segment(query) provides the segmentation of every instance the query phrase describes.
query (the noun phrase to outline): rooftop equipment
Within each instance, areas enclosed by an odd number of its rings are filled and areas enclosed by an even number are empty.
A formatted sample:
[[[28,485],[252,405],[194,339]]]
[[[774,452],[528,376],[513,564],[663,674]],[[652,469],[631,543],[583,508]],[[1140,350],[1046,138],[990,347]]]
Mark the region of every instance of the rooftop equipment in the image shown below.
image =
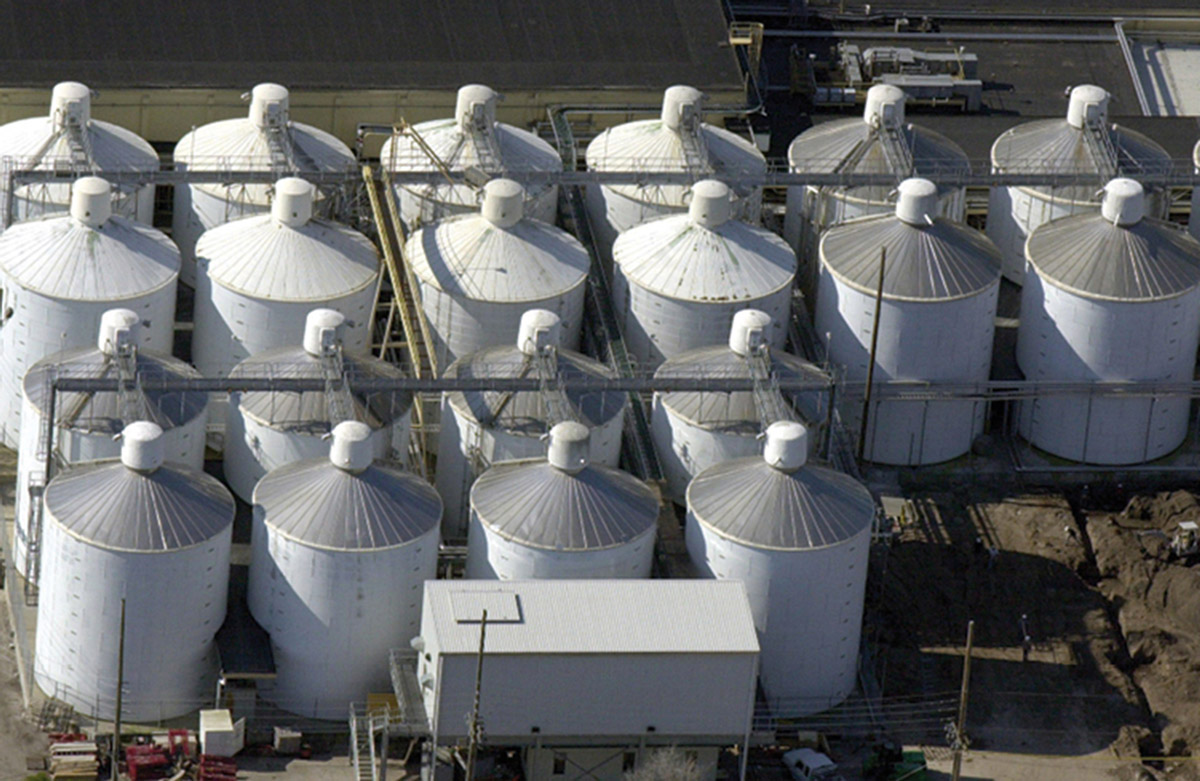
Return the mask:
[[[145,326],[139,330],[139,346],[167,355],[173,347],[176,286],[181,260],[176,246],[162,232],[112,213],[110,183],[96,177],[85,177],[73,182],[70,213],[14,225],[0,235],[0,425],[5,445],[15,448],[19,442],[22,382],[28,368],[46,356],[69,348],[93,345],[103,313],[116,306],[134,311]]]
[[[471,518],[466,571],[468,579],[524,580],[529,579],[644,578],[650,577],[659,507],[655,493],[641,481],[614,468],[589,462],[589,429],[581,423],[570,421],[556,424],[550,431],[547,458],[496,464],[474,482],[470,495]]]
[[[225,618],[235,500],[216,479],[200,471],[165,463],[161,429],[151,422],[135,422],[124,428],[120,459],[80,465],[55,477],[46,488],[43,565],[38,608],[34,678],[43,692],[103,721],[115,717],[120,619],[124,602],[124,648],[122,718],[130,722],[156,722],[190,713],[211,700],[219,672],[214,637]]]
[[[1148,198],[1137,181],[1119,178],[1106,184],[1100,210],[1042,224],[1029,238],[1017,344],[1017,363],[1029,381],[1159,381],[1167,383],[1192,381],[1200,330],[1200,243],[1170,223],[1146,216]],[[1152,461],[1175,450],[1188,435],[1190,400],[1186,395],[1131,394],[1128,398],[1093,396],[1085,391],[1075,395],[1051,394],[1020,404],[1020,431],[1031,444],[1056,456],[1086,463],[1128,464]]]
[[[354,392],[348,385],[355,379],[399,379],[404,374],[397,368],[373,357],[346,355],[341,346],[345,317],[332,309],[314,309],[307,317],[302,344],[264,351],[242,361],[229,374],[233,377],[324,379],[326,388],[320,391],[260,391],[231,393],[226,430],[223,472],[230,487],[238,497],[250,502],[255,484],[264,474],[285,464],[311,458],[328,457],[330,445],[328,435],[337,424],[347,420],[363,422],[372,429],[371,443],[376,458],[404,457],[408,450],[412,394],[406,391]]]
[[[688,487],[686,533],[689,554],[696,567],[708,577],[744,581],[762,648],[759,677],[769,703],[778,716],[799,716],[824,711],[841,703],[855,687],[871,530],[876,508],[867,488],[845,474],[807,463],[806,429],[797,422],[777,422],[768,427],[763,455],[719,463],[699,474]]]
[[[531,308],[552,310],[562,319],[563,346],[577,347],[583,314],[585,283],[590,266],[589,254],[573,236],[555,226],[524,217],[524,189],[515,181],[498,179],[486,184],[481,213],[450,217],[416,231],[407,242],[407,256],[417,280],[421,303],[431,327],[439,367],[446,366],[458,358],[487,347],[511,343],[516,338],[522,313]]]
[[[79,82],[60,82],[52,89],[49,115],[16,120],[0,126],[0,152],[5,172],[19,170],[69,172],[75,176],[101,175],[107,172],[118,173],[157,172],[160,164],[158,155],[148,142],[129,130],[91,117],[92,91]],[[8,187],[0,188],[0,221],[22,221],[69,210],[72,202],[70,183],[43,182],[17,186],[10,204]],[[113,189],[111,209],[114,213],[149,226],[153,220],[155,186],[151,183],[141,185],[130,183]]]
[[[388,650],[405,644],[419,631],[423,581],[435,578],[442,503],[432,486],[391,464],[376,460],[372,428],[358,421],[345,421],[334,427],[329,455],[287,464],[271,471],[255,487],[248,602],[252,615],[270,634],[277,675],[263,696],[289,712],[320,719],[345,719],[351,703],[365,701],[368,693],[390,690]]]
[[[318,128],[291,120],[289,91],[284,87],[270,82],[256,85],[243,99],[250,99],[248,116],[217,121],[194,128],[175,145],[173,156],[176,170],[229,172],[256,171],[273,172],[278,177],[322,173],[344,173],[350,181],[357,175],[357,162],[349,147],[334,136]],[[172,235],[183,255],[182,282],[195,286],[194,248],[202,233],[228,221],[269,211],[275,190],[272,184],[240,182],[231,176],[229,182],[182,185],[175,187]],[[317,211],[327,211],[332,205],[323,193],[318,195]]]
[[[390,173],[438,171],[444,166],[447,171],[473,173],[484,178],[507,177],[520,181],[524,172],[561,172],[564,163],[552,146],[533,133],[496,120],[497,104],[503,97],[487,86],[469,83],[458,90],[454,117],[419,123],[407,131],[398,133],[384,143],[380,155],[381,162]],[[447,217],[478,211],[481,203],[479,189],[471,184],[453,184],[448,181],[422,185],[396,184],[395,189],[403,222],[410,230]],[[556,184],[543,183],[528,186],[523,195],[525,215],[540,221],[554,224],[557,214],[558,189]]]
[[[1108,122],[1110,94],[1099,86],[1081,85],[1070,89],[1068,107],[1065,119],[1044,119],[1021,124],[1000,135],[991,148],[992,170],[1005,173],[1066,174],[1095,174],[1097,184],[1047,188],[1021,186],[992,188],[989,197],[987,233],[1004,254],[1004,276],[1019,285],[1025,278],[1025,245],[1028,237],[1043,223],[1076,214],[1100,210],[1099,190],[1113,177],[1167,172],[1172,164],[1169,154],[1159,144],[1139,133]],[[1164,193],[1153,192],[1145,211],[1153,217],[1164,214],[1169,199]]]
[[[846,380],[863,381],[868,377],[877,307],[879,335],[875,349],[874,382],[986,382],[990,375],[1001,266],[1000,252],[984,234],[938,215],[938,187],[924,179],[909,179],[901,184],[894,213],[860,218],[828,229],[820,242],[821,273],[815,312],[815,329],[825,343],[830,363],[844,368]],[[970,400],[909,402],[877,399],[871,405],[863,453],[868,460],[886,464],[914,466],[942,462],[966,454],[983,427],[986,408],[983,402]],[[848,417],[857,432],[862,413],[860,404]],[[885,267],[879,304],[881,261]]]
[[[614,301],[630,356],[649,368],[689,350],[720,343],[726,339],[735,313],[749,306],[764,311],[773,319],[765,339],[771,346],[783,348],[786,338],[797,259],[788,246],[775,233],[733,219],[734,206],[730,189],[719,181],[708,180],[695,184],[687,212],[637,226],[623,233],[612,247],[615,267],[613,290]]]
[[[695,181],[726,176],[748,177],[765,174],[767,166],[764,156],[748,139],[703,121],[703,92],[689,86],[675,85],[664,92],[661,116],[655,119],[632,121],[603,131],[587,147],[586,158],[589,171],[656,172],[684,172],[694,176]],[[618,234],[649,220],[687,211],[692,187],[682,184],[654,185],[630,185],[589,186],[586,195],[587,208],[593,231],[604,254],[608,255]],[[734,191],[734,213],[738,219],[754,223],[761,218],[762,187],[748,187]]]

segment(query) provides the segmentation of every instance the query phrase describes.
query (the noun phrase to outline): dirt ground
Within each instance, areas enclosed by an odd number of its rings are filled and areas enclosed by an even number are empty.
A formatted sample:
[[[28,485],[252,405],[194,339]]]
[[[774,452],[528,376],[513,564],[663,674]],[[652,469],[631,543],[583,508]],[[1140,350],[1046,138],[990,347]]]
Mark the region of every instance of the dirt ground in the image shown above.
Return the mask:
[[[882,663],[885,693],[928,694],[959,689],[967,623],[976,621],[967,734],[978,757],[991,756],[995,774],[975,777],[1030,777],[1025,765],[1043,755],[1074,756],[1081,771],[1131,778],[1200,779],[1196,762],[1182,759],[1200,753],[1200,569],[1165,560],[1166,537],[1179,520],[1200,519],[1200,504],[1188,493],[1140,496],[1124,511],[1126,500],[1074,492],[1004,496],[963,489],[910,493],[902,532],[876,571],[874,600],[884,648]],[[1131,760],[1178,756],[1183,761],[1142,763]],[[1105,758],[1119,760],[1103,770],[1096,763]]]

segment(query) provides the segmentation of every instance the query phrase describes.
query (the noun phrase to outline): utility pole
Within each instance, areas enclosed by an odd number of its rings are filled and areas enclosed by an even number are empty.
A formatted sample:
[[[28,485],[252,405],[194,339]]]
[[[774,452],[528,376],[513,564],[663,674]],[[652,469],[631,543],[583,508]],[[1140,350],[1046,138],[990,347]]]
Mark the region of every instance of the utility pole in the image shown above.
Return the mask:
[[[882,301],[886,262],[886,247],[881,247],[878,284],[876,294],[871,341],[864,399],[861,420],[860,433],[857,456],[859,461],[863,461],[869,422],[869,413],[872,394]]]
[[[126,599],[122,597],[120,605],[119,638],[117,668],[117,681],[113,743],[113,777],[119,777],[119,764],[121,757],[121,735],[122,701],[126,615]]]
[[[952,781],[959,781],[961,771],[962,755],[965,745],[965,724],[968,706],[970,672],[974,629],[974,621],[970,620],[968,624],[960,701],[955,733],[955,739],[952,774]]]
[[[479,738],[479,716],[481,697],[481,686],[488,610],[484,609],[481,616],[479,649],[478,654],[473,707],[469,727],[470,739],[466,772],[466,781],[474,781],[474,777]]]

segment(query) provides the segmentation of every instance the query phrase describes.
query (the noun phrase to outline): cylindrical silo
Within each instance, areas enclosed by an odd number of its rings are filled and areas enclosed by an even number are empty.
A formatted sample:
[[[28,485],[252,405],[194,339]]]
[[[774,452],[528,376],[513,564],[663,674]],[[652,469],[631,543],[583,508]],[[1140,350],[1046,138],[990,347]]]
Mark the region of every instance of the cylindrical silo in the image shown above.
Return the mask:
[[[496,108],[501,96],[489,87],[469,83],[458,90],[454,117],[418,123],[411,129],[436,156],[435,161],[410,132],[398,134],[384,142],[380,155],[381,164],[393,175],[409,172],[439,172],[439,163],[454,172],[477,169],[492,177],[504,176],[520,181],[524,173],[559,172],[564,163],[553,147],[533,133],[496,120]],[[456,215],[479,211],[481,202],[479,189],[469,184],[453,184],[441,181],[427,184],[396,183],[394,189],[403,222],[411,232],[422,225]],[[557,214],[558,187],[555,183],[528,184],[523,194],[525,213],[534,219],[554,224]]]
[[[828,375],[813,365],[782,350],[772,350],[765,340],[772,319],[765,312],[746,309],[735,314],[727,343],[688,351],[662,364],[655,373],[655,378],[752,379],[760,380],[760,390],[728,392],[713,390],[654,393],[650,430],[666,483],[666,492],[670,499],[683,504],[686,486],[695,475],[714,464],[759,453],[764,423],[775,422],[781,415],[798,417],[808,428],[810,451],[815,454],[828,420],[831,387]],[[800,391],[779,391],[777,380],[803,379],[812,384],[812,388]]]
[[[767,166],[764,157],[751,141],[725,129],[703,122],[703,93],[691,87],[676,84],[665,91],[660,118],[629,122],[603,131],[586,148],[587,169],[594,171],[643,172],[651,173],[682,172],[693,175],[695,181],[716,177],[750,179],[765,174]],[[692,188],[685,184],[623,184],[587,187],[586,197],[591,226],[601,250],[607,256],[619,234],[646,221],[687,211]],[[738,183],[733,191],[734,211],[738,219],[757,224],[761,216],[762,190],[760,186]]]
[[[629,402],[628,393],[577,388],[559,391],[558,381],[616,377],[615,372],[599,362],[578,353],[560,348],[561,326],[556,314],[543,310],[531,310],[521,317],[521,334],[511,345],[486,348],[452,363],[443,375],[448,378],[473,379],[530,377],[543,379],[547,391],[499,392],[486,389],[443,393],[436,478],[437,487],[445,504],[445,537],[462,538],[467,532],[469,490],[475,478],[491,465],[502,461],[543,457],[546,451],[543,439],[552,426],[566,417],[591,427],[590,454],[591,462],[615,467],[620,459],[624,412]]]
[[[79,82],[61,82],[52,89],[49,115],[18,120],[0,126],[0,159],[5,173],[11,170],[35,170],[70,171],[80,176],[109,173],[132,174],[158,172],[159,156],[148,142],[131,131],[111,123],[91,118],[92,92]],[[34,183],[17,186],[10,204],[7,187],[0,193],[0,220],[22,221],[69,210],[71,203],[70,184],[59,182]],[[111,194],[113,213],[149,226],[153,218],[155,186],[151,183],[141,185],[130,183],[115,188]]]
[[[562,319],[563,345],[574,348],[578,343],[590,257],[582,245],[567,232],[545,222],[525,218],[523,189],[516,182],[500,179],[487,183],[481,213],[450,217],[414,232],[407,242],[407,258],[417,278],[421,303],[432,329],[439,370],[458,358],[486,347],[512,343],[516,337],[522,313],[531,308],[552,310]]]
[[[251,559],[247,600],[253,617],[270,635],[276,671],[275,681],[259,687],[263,696],[283,709],[306,717],[345,720],[351,703],[365,701],[368,693],[390,691],[389,650],[405,646],[419,631],[424,580],[436,578],[441,502],[432,486],[392,464],[376,461],[368,425],[345,421],[334,428],[329,456],[284,465],[268,473],[255,488]]]
[[[1105,187],[1101,210],[1045,223],[1031,234],[1026,247],[1026,276],[1022,294],[1017,349],[1018,364],[1028,381],[1139,381],[1177,383],[1192,381],[1200,330],[1200,243],[1170,223],[1145,216],[1146,199],[1140,184],[1128,179],[1115,179]],[[1020,431],[1033,445],[1061,458],[1097,464],[1129,464],[1149,461],[1168,454],[1183,442],[1188,432],[1190,399],[1185,395],[1130,394],[1129,399],[1084,395],[1048,395],[1020,404]]]
[[[355,230],[313,216],[315,188],[301,178],[287,178],[277,181],[270,214],[234,220],[205,232],[195,246],[197,272],[192,356],[194,364],[206,376],[225,376],[240,360],[268,349],[290,345],[303,330],[308,312],[317,307],[337,310],[348,319],[343,334],[343,349],[349,354],[365,354],[369,351],[374,301],[380,273],[379,257],[372,242]]]
[[[730,189],[720,182],[709,180],[694,185],[688,212],[646,223],[623,233],[613,246],[614,273],[612,297],[630,357],[650,369],[691,349],[725,342],[736,311],[749,307],[765,311],[772,319],[766,342],[781,349],[786,341],[796,263],[795,255],[782,239],[769,231],[734,219]]]
[[[136,387],[124,393],[60,391],[55,394],[54,460],[70,464],[119,457],[122,444],[115,438],[129,422],[150,421],[163,429],[161,441],[166,460],[196,469],[204,468],[207,392],[163,391],[144,387],[147,382],[197,378],[201,375],[188,364],[172,357],[136,348],[141,322],[132,310],[114,309],[104,313],[96,346],[68,350],[43,358],[25,374],[14,511],[15,525],[12,563],[23,576],[28,576],[27,549],[31,508],[31,490],[44,486],[46,461],[45,442],[51,387],[55,378],[136,380]]]
[[[219,667],[213,638],[225,619],[235,501],[216,479],[198,470],[166,464],[158,426],[140,421],[124,428],[120,459],[77,466],[55,477],[46,488],[34,671],[36,682],[43,692],[99,719],[112,720],[115,712],[122,600],[125,606],[122,718],[129,722],[155,722],[184,715],[211,703]]]
[[[876,510],[873,499],[866,487],[844,473],[806,463],[805,429],[797,422],[782,422],[768,428],[763,455],[720,463],[697,475],[687,490],[686,542],[692,563],[707,577],[744,581],[760,642],[760,682],[771,706],[779,713],[794,716],[824,711],[841,703],[855,688],[871,529]]]
[[[111,187],[102,178],[86,177],[73,182],[71,213],[14,225],[0,235],[0,424],[5,445],[15,448],[19,441],[22,380],[29,367],[49,354],[94,343],[103,312],[118,306],[134,311],[143,322],[138,345],[168,355],[173,347],[176,285],[181,261],[176,246],[162,232],[111,213]]]
[[[357,164],[353,153],[341,140],[318,128],[291,120],[289,91],[278,84],[265,83],[255,86],[249,94],[249,116],[217,121],[194,128],[175,145],[173,159],[177,171],[211,171],[235,173],[242,171],[289,173],[302,177],[308,174],[344,174],[348,182],[353,180]],[[202,233],[228,221],[269,211],[274,189],[272,184],[237,181],[232,175],[229,182],[181,184],[175,188],[172,234],[183,255],[182,282],[195,285],[194,248]],[[318,209],[325,212],[330,201],[318,195]]]
[[[476,480],[470,491],[471,520],[466,569],[466,578],[507,580],[613,578],[649,578],[651,571],[659,506],[657,496],[648,486],[627,473],[588,461],[588,427],[574,421],[556,424],[550,432],[547,458],[496,464]]]
[[[898,182],[913,175],[962,174],[970,171],[969,159],[958,144],[939,133],[905,122],[905,92],[894,85],[880,85],[868,89],[863,117],[826,122],[806,130],[794,139],[788,149],[789,170],[793,173],[855,173],[892,174]],[[894,211],[893,184],[844,188],[801,186],[788,187],[784,236],[800,257],[802,281],[806,291],[815,290],[819,270],[818,245],[821,233],[832,225],[858,217]],[[965,217],[965,188],[945,186],[939,188],[937,214],[958,222]]]
[[[936,217],[939,193],[933,182],[912,178],[901,183],[894,214],[861,218],[827,230],[820,242],[821,273],[815,313],[816,332],[825,343],[829,362],[844,368],[846,380],[863,382],[868,374],[882,251],[886,254],[873,382],[985,382],[990,373],[1001,266],[1000,252],[984,234],[943,217]],[[875,399],[870,409],[864,454],[868,460],[892,465],[920,465],[942,462],[966,454],[982,429],[986,407],[979,401],[904,401]],[[847,418],[858,432],[861,408],[854,406]]]
[[[986,231],[1004,255],[1004,276],[1019,285],[1025,278],[1025,244],[1028,236],[1043,223],[1076,214],[1100,210],[1098,192],[1105,181],[1115,176],[1165,173],[1171,168],[1171,155],[1156,142],[1137,132],[1108,122],[1109,93],[1095,85],[1081,85],[1071,89],[1066,118],[1037,120],[1011,128],[996,139],[990,152],[993,171],[1006,173],[1094,175],[1096,182],[1052,188],[1020,186],[991,188]],[[1152,192],[1146,212],[1155,217],[1164,215],[1170,200],[1166,193]]]
[[[234,378],[325,379],[327,391],[232,391],[226,425],[223,468],[227,483],[238,497],[250,502],[255,484],[267,472],[294,461],[328,456],[330,445],[328,435],[338,423],[348,419],[365,423],[372,429],[371,441],[376,458],[405,457],[408,448],[413,395],[405,391],[356,392],[346,387],[356,379],[371,380],[399,379],[404,376],[400,369],[375,358],[345,354],[341,345],[345,317],[334,310],[320,309],[309,312],[301,344],[264,351],[242,361],[229,374]]]

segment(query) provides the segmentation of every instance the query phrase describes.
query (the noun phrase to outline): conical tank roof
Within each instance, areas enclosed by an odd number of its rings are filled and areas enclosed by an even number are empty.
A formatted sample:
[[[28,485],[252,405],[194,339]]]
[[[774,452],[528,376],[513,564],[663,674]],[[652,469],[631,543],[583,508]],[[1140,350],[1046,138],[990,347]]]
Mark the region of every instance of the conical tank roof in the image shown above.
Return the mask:
[[[25,288],[53,298],[90,301],[118,301],[143,295],[172,283],[177,278],[181,264],[179,250],[162,232],[117,215],[79,218],[85,214],[77,208],[86,200],[107,206],[110,191],[105,181],[92,177],[86,177],[73,183],[72,211],[13,225],[0,234],[0,268],[8,278]]]
[[[54,478],[46,487],[44,497],[46,512],[68,533],[86,542],[108,549],[144,553],[170,552],[201,544],[219,535],[232,525],[236,504],[229,491],[214,478],[202,472],[162,463],[161,429],[149,423],[135,423],[125,428],[121,459],[95,462],[72,468]]]
[[[937,187],[925,179],[908,179],[900,185],[896,211],[892,214],[868,216],[832,227],[821,236],[820,253],[823,264],[840,281],[859,291],[874,296],[879,287],[880,250],[887,250],[882,295],[893,300],[926,301],[955,299],[975,295],[998,283],[1001,275],[1001,252],[985,235],[964,225],[936,216],[938,197]]]
[[[727,130],[702,122],[703,94],[691,87],[675,86],[665,91],[662,115],[658,118],[629,122],[604,130],[586,148],[587,167],[592,171],[693,172],[700,178],[707,176],[752,176],[766,173],[766,157],[748,140]],[[681,204],[689,188],[685,185],[631,185],[608,185],[613,191],[639,201],[672,204]],[[753,188],[745,187],[736,191],[739,196],[747,195]]]
[[[238,405],[239,411],[275,429],[316,434],[329,431],[335,423],[330,417],[330,401],[324,391],[288,392],[251,391],[242,393]],[[231,370],[230,377],[321,379],[325,377],[322,357],[307,352],[303,346],[296,345],[268,350],[246,358]],[[412,404],[412,394],[405,391],[384,391],[371,393],[350,393],[352,419],[365,423],[375,430],[390,425],[408,413]],[[354,379],[398,379],[405,376],[400,369],[380,360],[362,356],[342,355],[343,377],[352,383]]]
[[[215,284],[260,299],[295,301],[323,301],[346,295],[376,284],[380,263],[374,245],[359,232],[333,222],[311,217],[296,219],[280,214],[277,206],[287,202],[282,195],[283,187],[300,185],[303,190],[297,197],[304,201],[306,215],[311,215],[313,195],[312,186],[295,178],[276,183],[277,194],[272,213],[231,221],[205,232],[195,246],[198,262],[207,262],[207,275]]]
[[[523,460],[502,463],[492,467],[476,480],[471,489],[471,507],[486,528],[506,539],[529,547],[561,551],[583,551],[618,547],[656,530],[659,507],[657,498],[651,489],[631,475],[609,467],[591,464],[576,472],[567,471],[544,460]]]
[[[585,282],[590,266],[590,257],[580,242],[567,232],[546,223],[521,217],[524,189],[510,180],[493,180],[487,187],[482,212],[450,217],[416,231],[407,243],[407,256],[414,272],[423,282],[452,296],[484,301],[514,302],[543,300],[572,290]],[[491,209],[488,204],[506,207]]]
[[[173,160],[191,170],[276,170],[280,150],[287,156],[290,165],[298,174],[336,172],[353,173],[358,165],[349,147],[336,137],[318,128],[290,120],[290,97],[287,89],[275,84],[259,84],[248,94],[249,110],[246,116],[213,122],[194,128],[176,143]],[[246,184],[244,188],[245,196],[253,203],[266,204],[274,186],[270,184]],[[220,196],[225,192],[226,184],[214,183],[190,185]]]
[[[719,302],[756,299],[790,286],[795,276],[797,265],[795,254],[785,241],[771,231],[728,218],[728,212],[711,219],[701,216],[698,206],[710,188],[713,202],[728,201],[728,188],[714,180],[696,183],[689,213],[670,216],[644,223],[622,233],[613,245],[613,259],[627,280],[649,291],[678,300],[705,302]]]
[[[867,488],[846,474],[808,463],[793,470],[771,465],[761,455],[719,463],[705,470],[695,477],[687,488],[686,499],[689,510],[699,522],[724,537],[753,547],[782,550],[805,550],[826,547],[852,539],[870,528],[875,514],[875,504]]]
[[[1167,299],[1186,293],[1200,284],[1200,243],[1172,223],[1145,217],[1144,191],[1138,183],[1128,179],[1115,179],[1106,186],[1101,211],[1068,217],[1043,224],[1030,235],[1026,245],[1026,257],[1038,274],[1049,283],[1080,296],[1097,299],[1123,301],[1149,301]]]
[[[185,362],[172,357],[138,349],[133,367],[139,380],[138,387],[127,398],[116,392],[92,392],[60,391],[55,396],[56,425],[90,432],[118,434],[124,427],[129,416],[156,424],[165,430],[183,426],[205,412],[208,401],[208,392],[166,391],[144,387],[164,380],[199,379],[201,374]],[[67,350],[46,357],[30,368],[24,379],[24,397],[43,415],[48,413],[50,382],[56,378],[87,379],[118,379],[121,375],[118,358],[94,346]],[[131,399],[133,403],[132,411],[127,404]]]
[[[267,526],[276,532],[303,544],[323,549],[359,551],[383,549],[403,545],[422,537],[439,527],[443,504],[436,491],[424,481],[394,465],[377,461],[358,473],[337,467],[326,457],[290,463],[273,470],[260,480],[254,491],[254,503],[262,509]]]
[[[537,391],[510,393],[486,390],[450,391],[446,399],[457,415],[489,427],[534,436],[546,433],[549,414],[545,394]],[[447,378],[505,378],[538,377],[536,359],[520,350],[516,345],[488,347],[459,359],[449,366],[443,375]],[[578,387],[566,389],[565,396],[578,420],[592,427],[600,426],[623,413],[628,401],[628,395],[618,391],[588,390]],[[558,348],[554,354],[558,375],[565,380],[610,379],[617,375],[609,367],[579,353]]]
[[[72,140],[72,124],[79,129],[79,138],[86,143],[77,145],[86,155],[85,169],[91,172],[120,171],[158,171],[159,155],[148,142],[128,129],[91,117],[91,93],[85,85],[74,82],[63,82],[54,87],[49,115],[18,120],[0,126],[0,157],[12,159],[15,167],[39,170],[63,170],[77,166],[76,142]]]

